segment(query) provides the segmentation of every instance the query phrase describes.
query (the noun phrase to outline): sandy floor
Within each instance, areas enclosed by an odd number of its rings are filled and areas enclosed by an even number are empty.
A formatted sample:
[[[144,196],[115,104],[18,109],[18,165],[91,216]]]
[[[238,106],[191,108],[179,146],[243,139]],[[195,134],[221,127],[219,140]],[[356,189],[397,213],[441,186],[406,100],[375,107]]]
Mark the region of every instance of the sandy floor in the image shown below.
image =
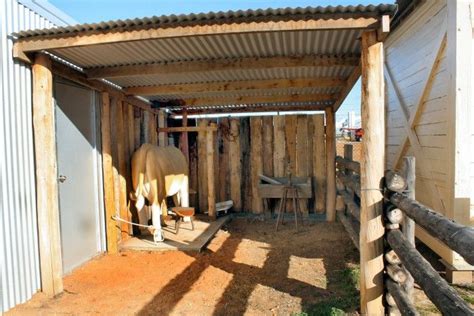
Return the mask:
[[[40,292],[31,301],[16,308],[9,313],[13,315],[61,314],[154,315],[290,315],[318,302],[339,295],[340,287],[333,281],[335,275],[357,259],[357,253],[340,224],[317,223],[305,227],[296,233],[292,225],[286,225],[277,234],[273,230],[273,222],[257,222],[249,224],[245,218],[233,221],[212,240],[205,252],[198,254],[188,254],[176,251],[163,253],[131,252],[103,256],[92,261],[65,278],[65,293],[54,299],[47,299]]]

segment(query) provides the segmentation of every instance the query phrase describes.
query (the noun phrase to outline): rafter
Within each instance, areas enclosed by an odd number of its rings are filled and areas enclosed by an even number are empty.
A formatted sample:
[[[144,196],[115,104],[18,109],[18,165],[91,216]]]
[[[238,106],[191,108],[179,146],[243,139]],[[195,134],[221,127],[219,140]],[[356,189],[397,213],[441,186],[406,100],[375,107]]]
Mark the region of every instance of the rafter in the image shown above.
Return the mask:
[[[276,57],[263,57],[231,58],[212,60],[165,63],[116,66],[92,69],[85,70],[89,79],[124,77],[151,75],[163,75],[187,73],[234,70],[257,69],[291,68],[294,67],[319,67],[342,66],[354,66],[358,64],[359,60],[359,56],[339,56],[317,55],[308,55],[308,56]]]
[[[226,105],[257,104],[262,103],[274,103],[297,102],[327,102],[326,106],[330,105],[336,98],[336,96],[332,94],[296,94],[292,95],[278,95],[256,96],[229,97],[215,98],[195,98],[183,99],[185,106],[203,106]]]
[[[278,32],[312,30],[347,29],[357,29],[376,28],[379,24],[378,18],[374,17],[361,17],[357,18],[339,18],[298,20],[270,21],[265,21],[242,23],[202,25],[185,25],[178,27],[160,27],[139,29],[123,30],[112,29],[107,31],[90,31],[44,36],[36,36],[19,39],[14,45],[14,57],[30,62],[27,54],[33,52],[48,50],[124,42],[182,37],[231,34],[240,33],[242,34],[260,32]]]
[[[343,79],[330,77],[322,78],[308,78],[286,79],[258,80],[223,82],[202,83],[192,84],[159,85],[153,86],[130,87],[125,89],[125,93],[131,95],[139,95],[143,96],[158,95],[194,94],[197,93],[222,92],[234,91],[255,90],[277,89],[286,88],[300,88],[323,87],[334,87],[343,86],[345,82]]]

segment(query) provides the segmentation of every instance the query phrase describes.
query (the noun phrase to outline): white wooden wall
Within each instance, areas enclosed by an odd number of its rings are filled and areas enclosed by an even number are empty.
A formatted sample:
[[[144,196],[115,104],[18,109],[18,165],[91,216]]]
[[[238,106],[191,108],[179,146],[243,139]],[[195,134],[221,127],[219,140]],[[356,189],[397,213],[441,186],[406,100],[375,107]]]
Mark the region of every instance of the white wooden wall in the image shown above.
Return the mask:
[[[447,9],[444,1],[440,0],[429,1],[419,8],[390,35],[385,45],[386,53],[387,129],[387,167],[398,167],[402,157],[406,155],[414,155],[417,160],[417,172],[416,195],[418,200],[444,213],[448,206],[450,200],[448,182],[449,167],[448,126],[449,125],[447,112],[448,100],[448,86],[446,55],[446,48],[442,45],[446,31]],[[418,110],[418,117],[410,125],[410,119]],[[406,142],[408,129],[414,137]]]
[[[386,162],[387,168],[399,168],[403,156],[415,155],[417,168],[416,199],[463,224],[470,224],[474,206],[474,126],[474,109],[470,91],[474,91],[474,87],[470,79],[474,77],[472,73],[472,26],[469,7],[474,0],[434,0],[427,1],[413,12],[388,38],[385,44],[385,64],[387,125],[386,142],[387,158]],[[427,244],[449,263],[456,266],[466,266],[465,260],[417,227],[417,237]]]

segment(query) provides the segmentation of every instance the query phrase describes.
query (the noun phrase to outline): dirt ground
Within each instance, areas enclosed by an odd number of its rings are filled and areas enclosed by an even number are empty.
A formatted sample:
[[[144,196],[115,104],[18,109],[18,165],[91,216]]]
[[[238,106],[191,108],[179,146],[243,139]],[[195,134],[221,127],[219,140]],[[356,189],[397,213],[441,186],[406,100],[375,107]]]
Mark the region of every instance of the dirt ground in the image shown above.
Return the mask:
[[[8,315],[43,315],[58,314],[89,315],[93,314],[120,315],[289,315],[310,313],[319,315],[337,312],[355,313],[359,301],[356,283],[358,276],[357,261],[359,255],[339,223],[312,223],[295,232],[293,225],[288,223],[278,232],[274,232],[273,221],[249,223],[248,219],[234,219],[224,229],[220,230],[204,252],[196,254],[175,251],[165,252],[128,252],[115,255],[105,255],[91,261],[64,278],[65,292],[57,298],[49,299],[39,293],[30,301],[11,310]]]

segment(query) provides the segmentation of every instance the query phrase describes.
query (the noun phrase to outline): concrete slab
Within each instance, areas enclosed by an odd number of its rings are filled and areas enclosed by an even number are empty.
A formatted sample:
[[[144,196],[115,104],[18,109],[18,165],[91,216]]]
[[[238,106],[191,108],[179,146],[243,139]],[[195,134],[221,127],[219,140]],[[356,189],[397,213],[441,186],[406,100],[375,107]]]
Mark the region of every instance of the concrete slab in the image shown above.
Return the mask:
[[[207,220],[207,217],[196,217],[194,220],[194,231],[191,230],[191,226],[189,222],[182,222],[178,234],[175,233],[174,226],[174,221],[167,221],[168,227],[164,227],[163,232],[165,237],[165,241],[158,243],[154,243],[152,235],[148,235],[137,237],[133,237],[123,242],[119,246],[119,250],[124,251],[132,250],[139,251],[191,251],[200,252],[207,244],[222,226],[230,220],[232,216],[228,215],[219,218],[213,222]]]

